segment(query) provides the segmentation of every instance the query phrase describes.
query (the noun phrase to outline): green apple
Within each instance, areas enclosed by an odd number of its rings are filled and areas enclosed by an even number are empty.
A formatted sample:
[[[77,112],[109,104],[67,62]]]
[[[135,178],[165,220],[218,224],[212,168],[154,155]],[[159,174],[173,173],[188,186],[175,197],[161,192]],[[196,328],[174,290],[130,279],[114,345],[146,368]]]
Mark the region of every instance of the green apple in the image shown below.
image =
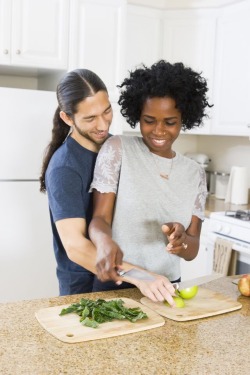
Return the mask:
[[[193,287],[183,289],[179,291],[178,290],[178,294],[181,298],[186,299],[190,299],[196,296],[196,295],[198,291],[198,286],[191,286]]]
[[[178,296],[173,296],[173,301],[174,299],[175,305],[176,307],[181,308],[185,307],[185,304],[182,298]],[[164,303],[166,306],[170,306],[168,302],[166,301],[164,301]]]

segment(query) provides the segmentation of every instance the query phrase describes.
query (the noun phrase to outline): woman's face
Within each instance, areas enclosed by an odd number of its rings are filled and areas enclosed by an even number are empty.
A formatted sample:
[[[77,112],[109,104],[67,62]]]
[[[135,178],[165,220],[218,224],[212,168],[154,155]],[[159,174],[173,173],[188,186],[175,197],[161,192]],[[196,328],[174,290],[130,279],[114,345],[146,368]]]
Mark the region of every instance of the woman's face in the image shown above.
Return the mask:
[[[175,106],[176,104],[174,99],[167,97],[154,97],[146,100],[142,109],[140,120],[140,128],[144,143],[146,144],[150,151],[164,157],[172,157],[172,153],[171,148],[173,143],[179,135],[182,124],[180,111]]]

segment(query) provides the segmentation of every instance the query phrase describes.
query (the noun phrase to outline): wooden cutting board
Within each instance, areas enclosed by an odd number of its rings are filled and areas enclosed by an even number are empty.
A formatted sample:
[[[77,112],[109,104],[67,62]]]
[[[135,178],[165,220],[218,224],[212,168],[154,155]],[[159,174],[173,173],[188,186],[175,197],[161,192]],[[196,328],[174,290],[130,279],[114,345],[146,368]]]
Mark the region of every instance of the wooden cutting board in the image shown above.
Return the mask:
[[[59,340],[68,343],[73,343],[94,340],[128,334],[145,330],[151,329],[165,325],[165,320],[159,315],[147,307],[131,299],[125,298],[121,298],[124,302],[124,306],[129,308],[140,307],[147,315],[149,319],[143,319],[131,324],[128,320],[113,320],[113,321],[100,324],[98,328],[93,328],[84,326],[79,322],[80,317],[74,313],[66,314],[68,315],[59,316],[62,309],[70,305],[64,305],[47,308],[42,309],[35,313],[37,319],[44,329]]]
[[[142,304],[150,308],[154,311],[163,316],[172,320],[179,321],[186,321],[204,318],[230,312],[239,309],[243,306],[238,302],[217,292],[207,289],[199,288],[197,295],[193,299],[185,300],[185,307],[181,308],[172,308],[166,305],[162,302],[153,302],[145,296],[140,300]]]

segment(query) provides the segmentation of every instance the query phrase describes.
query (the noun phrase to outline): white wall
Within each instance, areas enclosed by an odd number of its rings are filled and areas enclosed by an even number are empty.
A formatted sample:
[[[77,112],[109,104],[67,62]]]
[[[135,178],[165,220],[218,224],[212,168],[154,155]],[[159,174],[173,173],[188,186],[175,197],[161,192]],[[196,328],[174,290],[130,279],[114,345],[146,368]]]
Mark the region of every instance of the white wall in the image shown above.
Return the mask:
[[[198,152],[197,147],[197,135],[180,135],[173,145],[173,150],[177,151],[183,154],[184,154],[187,152],[193,153],[194,152]]]
[[[200,152],[208,155],[211,160],[209,168],[210,170],[217,171],[230,172],[232,166],[243,166],[248,168],[248,184],[250,190],[250,140],[246,137],[224,136],[213,136],[205,135],[207,136],[195,135],[180,135],[178,139],[177,139],[173,148],[181,153],[190,152]]]
[[[208,154],[211,159],[211,170],[230,172],[232,166],[243,166],[248,168],[248,184],[250,189],[250,140],[246,137],[239,137],[209,136],[198,136],[197,145],[197,151]]]

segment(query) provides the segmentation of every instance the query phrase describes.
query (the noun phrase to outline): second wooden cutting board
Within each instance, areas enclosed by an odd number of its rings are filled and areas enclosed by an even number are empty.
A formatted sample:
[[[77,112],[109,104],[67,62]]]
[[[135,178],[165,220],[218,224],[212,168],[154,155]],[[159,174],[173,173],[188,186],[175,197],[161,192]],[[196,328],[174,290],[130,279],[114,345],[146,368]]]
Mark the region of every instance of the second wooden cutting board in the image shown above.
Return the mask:
[[[137,322],[133,323],[127,320],[113,320],[113,321],[100,324],[98,328],[93,328],[84,326],[79,322],[80,317],[76,313],[71,313],[63,316],[59,316],[62,309],[70,305],[64,305],[46,308],[39,310],[35,315],[37,319],[44,329],[48,331],[52,335],[61,341],[69,343],[74,343],[105,338],[128,334],[141,331],[159,327],[165,325],[165,320],[159,315],[150,309],[131,299],[126,298],[122,298],[125,307],[131,308],[140,307],[142,311],[147,314],[148,318],[139,320]]]
[[[172,320],[179,321],[186,321],[198,319],[217,315],[230,312],[239,309],[243,306],[240,303],[232,299],[217,292],[203,288],[199,288],[197,295],[193,299],[185,300],[185,307],[181,308],[173,308],[166,306],[163,302],[159,302],[155,303],[146,297],[141,298],[141,303],[146,306],[150,308],[157,313],[163,316]]]

